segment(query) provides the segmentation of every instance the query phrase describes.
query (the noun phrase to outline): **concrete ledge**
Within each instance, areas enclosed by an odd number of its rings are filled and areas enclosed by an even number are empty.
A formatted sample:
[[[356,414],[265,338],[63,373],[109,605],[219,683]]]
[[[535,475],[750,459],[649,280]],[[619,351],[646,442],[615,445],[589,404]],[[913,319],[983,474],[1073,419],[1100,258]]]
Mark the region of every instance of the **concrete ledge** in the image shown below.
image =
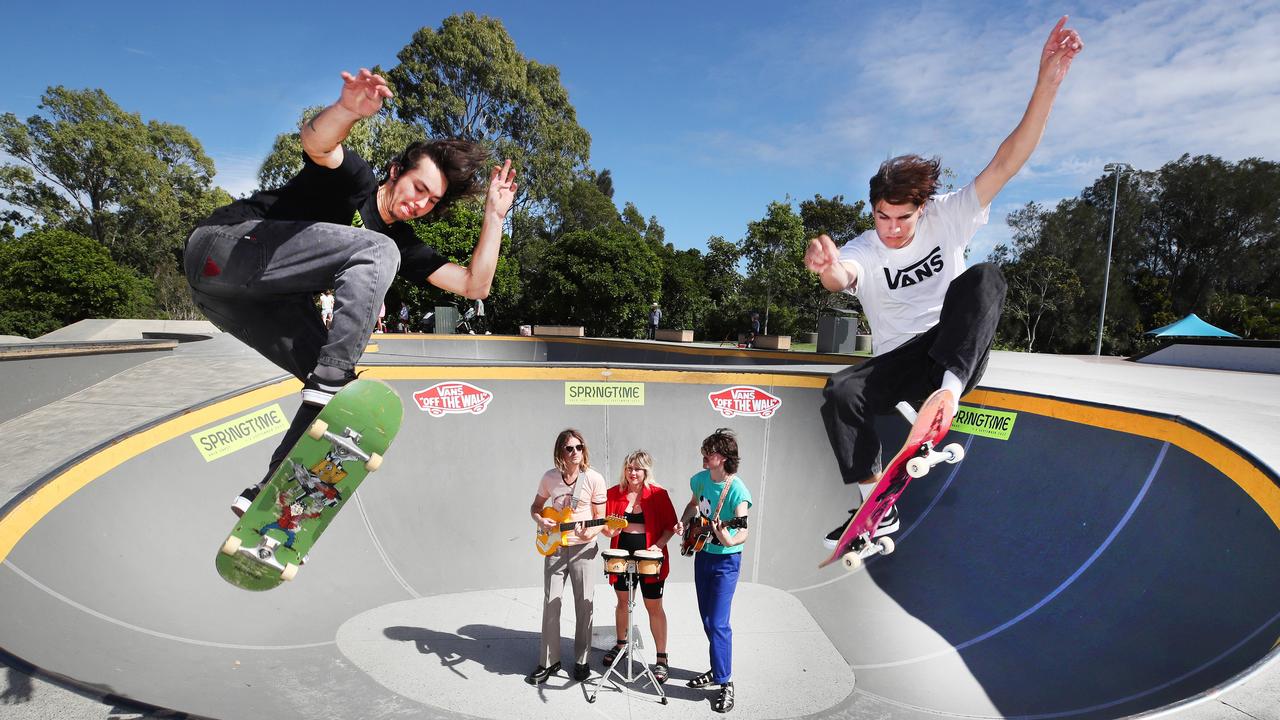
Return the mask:
[[[69,342],[44,343],[40,342],[17,343],[9,345],[0,345],[0,360],[32,359],[65,356],[172,350],[178,346],[178,339],[147,339],[139,340]]]
[[[582,337],[586,336],[584,326],[536,325],[532,328],[534,336],[549,336]]]
[[[677,342],[693,342],[694,338],[694,330],[672,329],[657,329],[655,332],[655,339],[660,341]]]
[[[761,349],[789,350],[791,346],[791,336],[765,335],[758,335],[754,342],[754,347]]]

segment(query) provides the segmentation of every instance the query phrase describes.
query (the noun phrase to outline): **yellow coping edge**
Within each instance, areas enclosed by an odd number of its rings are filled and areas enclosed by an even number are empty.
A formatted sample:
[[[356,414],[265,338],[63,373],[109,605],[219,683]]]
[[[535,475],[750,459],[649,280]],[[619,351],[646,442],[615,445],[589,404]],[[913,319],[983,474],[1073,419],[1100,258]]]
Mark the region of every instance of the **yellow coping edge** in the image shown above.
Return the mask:
[[[964,400],[1009,410],[1022,411],[1168,442],[1199,458],[1235,482],[1254,500],[1280,530],[1280,489],[1270,477],[1240,452],[1197,429],[1169,419],[1150,416],[1139,411],[1105,408],[1075,403],[1071,401],[1037,397],[986,390],[976,390],[965,396]]]
[[[292,377],[179,416],[122,439],[81,460],[35,490],[0,520],[0,563],[4,560],[25,534],[49,512],[93,480],[126,461],[166,441],[195,430],[214,421],[278,399],[299,389],[300,383]],[[977,389],[965,396],[965,401],[1047,416],[1170,442],[1209,463],[1244,489],[1280,529],[1280,490],[1255,464],[1224,444],[1186,425],[1134,411],[1108,409],[1059,400]],[[388,380],[424,380],[457,378],[515,380],[594,380],[663,382],[689,384],[754,384],[815,389],[824,386],[827,376],[756,373],[746,370],[711,372],[605,368],[530,368],[453,366],[374,366],[360,368],[366,377]]]

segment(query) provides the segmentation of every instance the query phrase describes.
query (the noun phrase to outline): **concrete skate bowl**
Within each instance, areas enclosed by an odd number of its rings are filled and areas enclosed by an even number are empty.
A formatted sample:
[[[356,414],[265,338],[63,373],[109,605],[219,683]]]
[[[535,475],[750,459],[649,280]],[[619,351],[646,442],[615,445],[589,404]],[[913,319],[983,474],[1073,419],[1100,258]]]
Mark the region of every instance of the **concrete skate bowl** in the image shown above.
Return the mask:
[[[198,440],[220,425],[277,406],[287,417],[296,405],[296,381],[279,382],[247,390],[131,433],[72,462],[7,507],[0,525],[0,648],[40,668],[104,693],[206,717],[488,717],[474,696],[428,703],[395,690],[392,647],[426,639],[430,612],[353,646],[340,641],[344,626],[400,604],[450,597],[502,597],[541,585],[541,561],[532,554],[527,511],[536,479],[548,465],[555,432],[567,425],[583,429],[596,464],[612,483],[625,453],[639,446],[654,452],[661,477],[682,504],[701,438],[720,425],[737,430],[742,446],[742,474],[756,498],[741,582],[794,600],[794,613],[810,617],[856,679],[856,689],[823,705],[764,715],[744,703],[735,713],[744,717],[923,717],[1118,718],[1193,702],[1273,661],[1280,630],[1280,491],[1274,474],[1230,442],[1176,419],[1006,392],[976,390],[965,404],[1016,414],[1008,440],[953,432],[968,458],[918,479],[904,498],[897,551],[851,574],[834,567],[818,571],[819,539],[849,504],[818,416],[824,375],[804,372],[487,365],[372,366],[368,374],[388,380],[406,401],[405,426],[385,465],[334,524],[297,580],[269,593],[250,594],[225,585],[213,571],[213,555],[233,523],[225,502],[266,463],[271,439],[206,461]],[[515,652],[488,656],[482,681],[522,700],[524,717],[589,712],[578,696],[558,708],[518,681],[535,656],[536,636],[475,600],[429,642],[476,648],[505,629]],[[419,410],[412,395],[442,382],[466,382],[493,395],[483,411],[433,415]],[[567,405],[570,385],[593,382],[642,384],[644,405]],[[805,688],[817,668],[782,666],[742,690],[758,694]],[[731,387],[754,388],[731,418],[716,411],[711,397]],[[881,437],[891,453],[906,431],[901,418],[885,417]],[[683,703],[654,713],[712,716],[704,704]],[[691,562],[673,564],[672,585],[691,582]],[[597,608],[597,626],[612,625],[611,613]],[[788,640],[783,632],[774,641],[780,656]],[[737,628],[760,618],[735,616]]]

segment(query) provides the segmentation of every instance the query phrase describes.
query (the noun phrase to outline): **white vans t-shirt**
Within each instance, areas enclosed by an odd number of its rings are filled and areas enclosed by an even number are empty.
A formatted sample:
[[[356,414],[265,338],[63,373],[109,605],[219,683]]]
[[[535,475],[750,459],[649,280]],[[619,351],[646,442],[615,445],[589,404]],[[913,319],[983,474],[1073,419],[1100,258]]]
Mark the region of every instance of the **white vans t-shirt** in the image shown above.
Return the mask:
[[[858,279],[854,287],[845,291],[859,298],[872,330],[873,356],[886,353],[927,330],[938,322],[946,292],[952,280],[966,270],[964,250],[978,229],[988,221],[990,207],[979,207],[976,190],[972,182],[959,191],[935,196],[928,201],[916,225],[916,235],[906,247],[892,250],[883,244],[873,228],[845,244],[840,251],[840,261],[852,267]]]

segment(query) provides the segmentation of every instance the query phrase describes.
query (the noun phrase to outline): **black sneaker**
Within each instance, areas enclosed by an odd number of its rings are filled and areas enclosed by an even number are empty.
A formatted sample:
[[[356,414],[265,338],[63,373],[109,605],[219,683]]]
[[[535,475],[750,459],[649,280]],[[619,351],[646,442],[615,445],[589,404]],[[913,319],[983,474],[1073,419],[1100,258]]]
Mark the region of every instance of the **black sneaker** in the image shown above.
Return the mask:
[[[531,685],[538,685],[546,682],[548,678],[557,672],[561,669],[561,663],[557,662],[549,667],[539,666],[530,674],[525,677],[525,682]]]
[[[579,682],[584,682],[590,678],[590,668],[589,664],[579,664],[575,663],[574,674],[574,679]]]
[[[900,523],[897,508],[894,504],[884,516],[872,536],[876,538],[898,531]],[[853,517],[860,508],[855,508],[849,511],[850,517],[826,535],[824,539],[824,545],[827,549],[834,550],[837,546],[841,536]]]
[[[249,508],[258,495],[261,489],[262,485],[256,485],[245,488],[234,500],[231,506],[232,511],[237,517],[241,517]]]
[[[304,403],[322,407],[339,391],[357,377],[353,373],[348,373],[338,380],[326,380],[317,378],[314,372],[308,376],[302,391],[302,399]]]

